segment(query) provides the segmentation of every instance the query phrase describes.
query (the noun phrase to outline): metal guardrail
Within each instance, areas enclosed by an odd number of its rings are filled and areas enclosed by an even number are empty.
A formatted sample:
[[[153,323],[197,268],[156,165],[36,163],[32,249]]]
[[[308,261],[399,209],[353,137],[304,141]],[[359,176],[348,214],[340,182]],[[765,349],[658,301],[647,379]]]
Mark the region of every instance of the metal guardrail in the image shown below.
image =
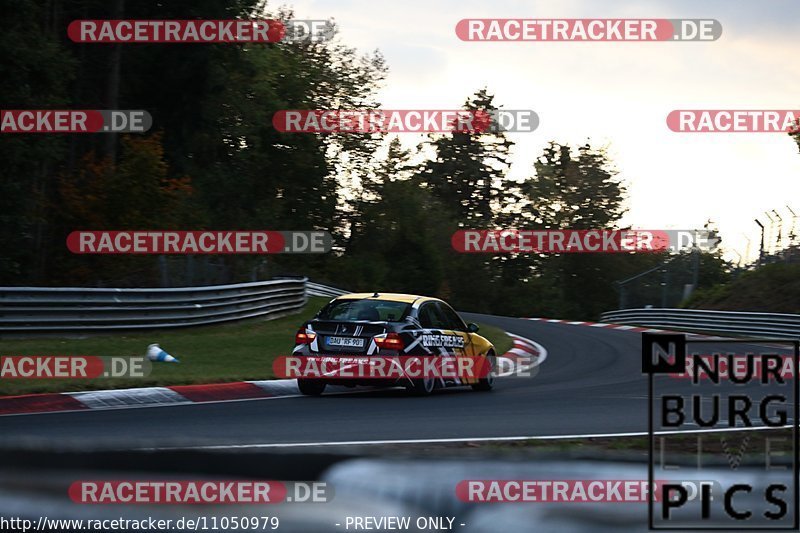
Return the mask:
[[[349,293],[349,291],[316,283],[309,281],[306,282],[307,292],[308,296],[313,296],[334,297]]]
[[[257,317],[274,318],[302,308],[307,301],[305,277],[248,283],[202,287],[129,289],[109,288],[64,288],[0,287],[0,333],[109,331],[166,328],[211,324]]]
[[[644,308],[642,309],[630,309],[607,312],[601,315],[601,321],[611,323],[682,330],[740,335],[800,338],[800,315],[790,314],[750,312],[716,311],[688,309]]]

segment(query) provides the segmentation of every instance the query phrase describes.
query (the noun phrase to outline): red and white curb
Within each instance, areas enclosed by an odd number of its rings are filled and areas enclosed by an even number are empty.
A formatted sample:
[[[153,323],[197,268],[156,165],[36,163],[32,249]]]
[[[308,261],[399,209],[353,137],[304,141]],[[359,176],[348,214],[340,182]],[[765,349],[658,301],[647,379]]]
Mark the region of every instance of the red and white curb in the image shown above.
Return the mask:
[[[556,323],[582,326],[598,328],[604,328],[634,332],[655,333],[685,333],[688,337],[696,339],[721,340],[727,339],[726,337],[714,336],[670,330],[643,327],[628,325],[624,325],[609,323],[601,323],[586,321],[571,321],[559,319],[535,318],[526,318],[526,320],[537,321],[547,323]]]
[[[506,332],[513,340],[513,347],[507,352],[499,357],[506,360],[510,363],[508,364],[499,363],[500,370],[497,377],[503,377],[517,374],[522,375],[526,372],[542,364],[547,357],[547,350],[540,344],[530,339]]]
[[[112,409],[180,405],[199,403],[274,398],[299,394],[295,380],[279,380],[250,381],[213,384],[183,385],[164,387],[150,387],[79,392],[36,394],[6,397],[0,397],[0,416],[5,415],[52,412]]]
[[[277,379],[210,384],[183,385],[61,393],[32,394],[28,395],[0,397],[0,416],[52,412],[98,410],[184,405],[198,403],[237,401],[300,396],[295,379]],[[512,361],[511,368],[530,368],[539,364],[546,358],[547,351],[536,342],[509,333],[513,340],[513,348],[501,357]],[[342,393],[351,389],[340,387]]]

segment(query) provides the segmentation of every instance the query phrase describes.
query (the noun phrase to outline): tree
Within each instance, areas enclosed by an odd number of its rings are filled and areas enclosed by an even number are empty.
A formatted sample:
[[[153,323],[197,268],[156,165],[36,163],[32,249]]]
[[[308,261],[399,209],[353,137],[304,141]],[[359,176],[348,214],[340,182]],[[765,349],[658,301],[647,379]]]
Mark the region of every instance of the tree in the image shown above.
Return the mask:
[[[136,256],[74,256],[63,249],[67,234],[73,230],[143,230],[150,229],[157,230],[175,228],[191,218],[187,204],[193,191],[190,177],[172,177],[165,159],[160,134],[147,136],[122,136],[120,160],[116,165],[110,156],[99,157],[92,152],[83,157],[74,174],[61,176],[53,209],[59,216],[57,227],[64,228],[54,236],[51,248],[61,251],[53,255],[59,266],[50,281],[93,285],[104,280],[113,280],[117,284],[133,285],[155,283],[158,278],[155,262],[148,257]]]
[[[551,142],[534,164],[535,174],[520,186],[533,208],[537,221],[546,228],[593,229],[609,228],[618,221],[625,211],[623,203],[626,188],[615,178],[616,171],[612,169],[605,150],[592,148],[589,144],[582,145],[574,155],[571,146]]]
[[[52,193],[54,176],[61,162],[68,157],[70,141],[63,136],[28,134],[3,134],[0,144],[0,222],[2,233],[0,260],[0,285],[33,283],[44,276],[44,262],[49,216],[47,199]],[[28,0],[11,0],[0,5],[0,55],[4,59],[0,64],[0,91],[5,109],[29,109],[64,108],[69,100],[70,84],[75,74],[75,62],[59,44],[59,36],[65,32],[53,20],[52,13],[44,3]]]
[[[3,9],[0,50],[5,50],[0,82],[7,108],[32,109],[52,108],[103,109],[112,103],[122,109],[146,109],[152,115],[162,153],[153,160],[146,144],[120,144],[118,157],[110,134],[4,136],[1,148],[0,192],[4,230],[0,277],[6,284],[83,283],[101,284],[120,277],[114,268],[84,269],[72,279],[63,265],[74,263],[62,239],[79,224],[107,230],[121,229],[115,224],[132,224],[124,229],[140,229],[158,220],[165,227],[232,229],[324,229],[343,235],[350,223],[351,207],[344,175],[357,185],[373,172],[377,138],[341,135],[283,134],[271,127],[272,114],[281,109],[328,109],[372,107],[386,68],[380,53],[362,54],[337,40],[237,45],[233,44],[112,46],[72,43],[63,29],[74,19],[111,19],[123,0],[67,2],[56,0],[40,5],[29,0],[14,0]],[[167,3],[146,0],[124,3],[126,19],[221,19],[263,17],[290,19],[294,15],[286,9],[271,14],[259,0],[177,0]],[[159,197],[159,205],[168,205],[149,179],[158,169],[150,166],[138,177],[139,164],[158,159],[177,188],[184,176],[191,176],[192,193],[168,219],[142,217],[137,208],[145,198]],[[217,260],[228,281],[248,279],[263,257],[225,256]],[[301,260],[283,255],[269,260],[290,270]],[[141,275],[152,271],[158,258],[141,256]],[[322,269],[323,257],[306,260]]]
[[[625,211],[623,202],[626,188],[617,179],[605,151],[586,144],[573,151],[570,146],[551,142],[534,164],[535,174],[519,186],[533,210],[532,222],[545,229],[612,229]],[[543,306],[549,316],[561,316],[594,320],[600,312],[616,307],[616,299],[613,284],[632,256],[628,254],[579,254],[571,253],[544,257],[533,263],[538,275],[551,290],[550,301]]]
[[[373,169],[361,179],[358,186],[353,192],[356,196],[351,201],[351,207],[349,224],[347,228],[349,235],[346,247],[348,253],[358,251],[364,240],[361,236],[375,223],[374,216],[382,216],[378,205],[386,201],[384,194],[388,185],[394,181],[408,179],[411,171],[409,160],[412,152],[403,148],[398,138],[394,136],[386,147],[385,157],[376,158]]]
[[[513,190],[504,180],[509,167],[509,152],[513,144],[503,132],[483,131],[457,131],[432,137],[429,145],[437,154],[423,166],[417,178],[423,187],[427,188],[449,208],[460,227],[475,228],[487,228],[492,226],[498,214],[513,199]],[[466,111],[490,113],[497,110],[493,96],[485,89],[481,89],[466,101],[463,107]]]
[[[385,156],[376,162],[374,171],[361,184],[357,211],[353,217],[345,252],[338,260],[335,277],[355,289],[435,294],[442,281],[442,262],[449,236],[450,225],[442,206],[432,194],[410,178],[413,172],[410,162],[411,152],[403,148],[396,136],[387,144]]]

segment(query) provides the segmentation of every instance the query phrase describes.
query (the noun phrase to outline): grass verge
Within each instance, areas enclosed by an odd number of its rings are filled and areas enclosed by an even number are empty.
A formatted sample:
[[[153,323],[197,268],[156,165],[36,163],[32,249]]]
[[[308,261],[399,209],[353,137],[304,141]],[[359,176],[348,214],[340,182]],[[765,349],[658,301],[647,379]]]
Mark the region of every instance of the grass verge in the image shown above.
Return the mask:
[[[478,323],[479,327],[478,334],[492,342],[495,348],[497,355],[501,355],[510,350],[513,346],[513,340],[504,331],[496,327],[481,323]]]
[[[17,355],[67,355],[134,356],[144,355],[147,345],[158,342],[162,348],[179,359],[180,364],[154,363],[152,373],[146,378],[59,379],[0,379],[0,396],[50,392],[71,392],[89,390],[205,383],[216,383],[247,380],[269,379],[273,377],[272,362],[276,356],[291,354],[295,332],[300,324],[315,314],[329,298],[310,298],[304,309],[299,313],[269,321],[254,320],[233,324],[171,330],[99,335],[82,338],[42,338],[0,341],[0,356]],[[480,324],[480,333],[494,343],[499,355],[511,348],[512,341],[503,331],[488,325]]]

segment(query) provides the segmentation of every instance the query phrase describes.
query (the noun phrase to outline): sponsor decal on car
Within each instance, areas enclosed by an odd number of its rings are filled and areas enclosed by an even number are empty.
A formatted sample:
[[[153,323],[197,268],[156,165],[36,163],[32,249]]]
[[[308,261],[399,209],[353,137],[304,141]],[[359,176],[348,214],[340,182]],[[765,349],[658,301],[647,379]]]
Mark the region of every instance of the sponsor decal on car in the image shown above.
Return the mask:
[[[457,335],[433,334],[423,334],[421,344],[426,347],[448,347],[463,348],[464,344],[464,338]]]

